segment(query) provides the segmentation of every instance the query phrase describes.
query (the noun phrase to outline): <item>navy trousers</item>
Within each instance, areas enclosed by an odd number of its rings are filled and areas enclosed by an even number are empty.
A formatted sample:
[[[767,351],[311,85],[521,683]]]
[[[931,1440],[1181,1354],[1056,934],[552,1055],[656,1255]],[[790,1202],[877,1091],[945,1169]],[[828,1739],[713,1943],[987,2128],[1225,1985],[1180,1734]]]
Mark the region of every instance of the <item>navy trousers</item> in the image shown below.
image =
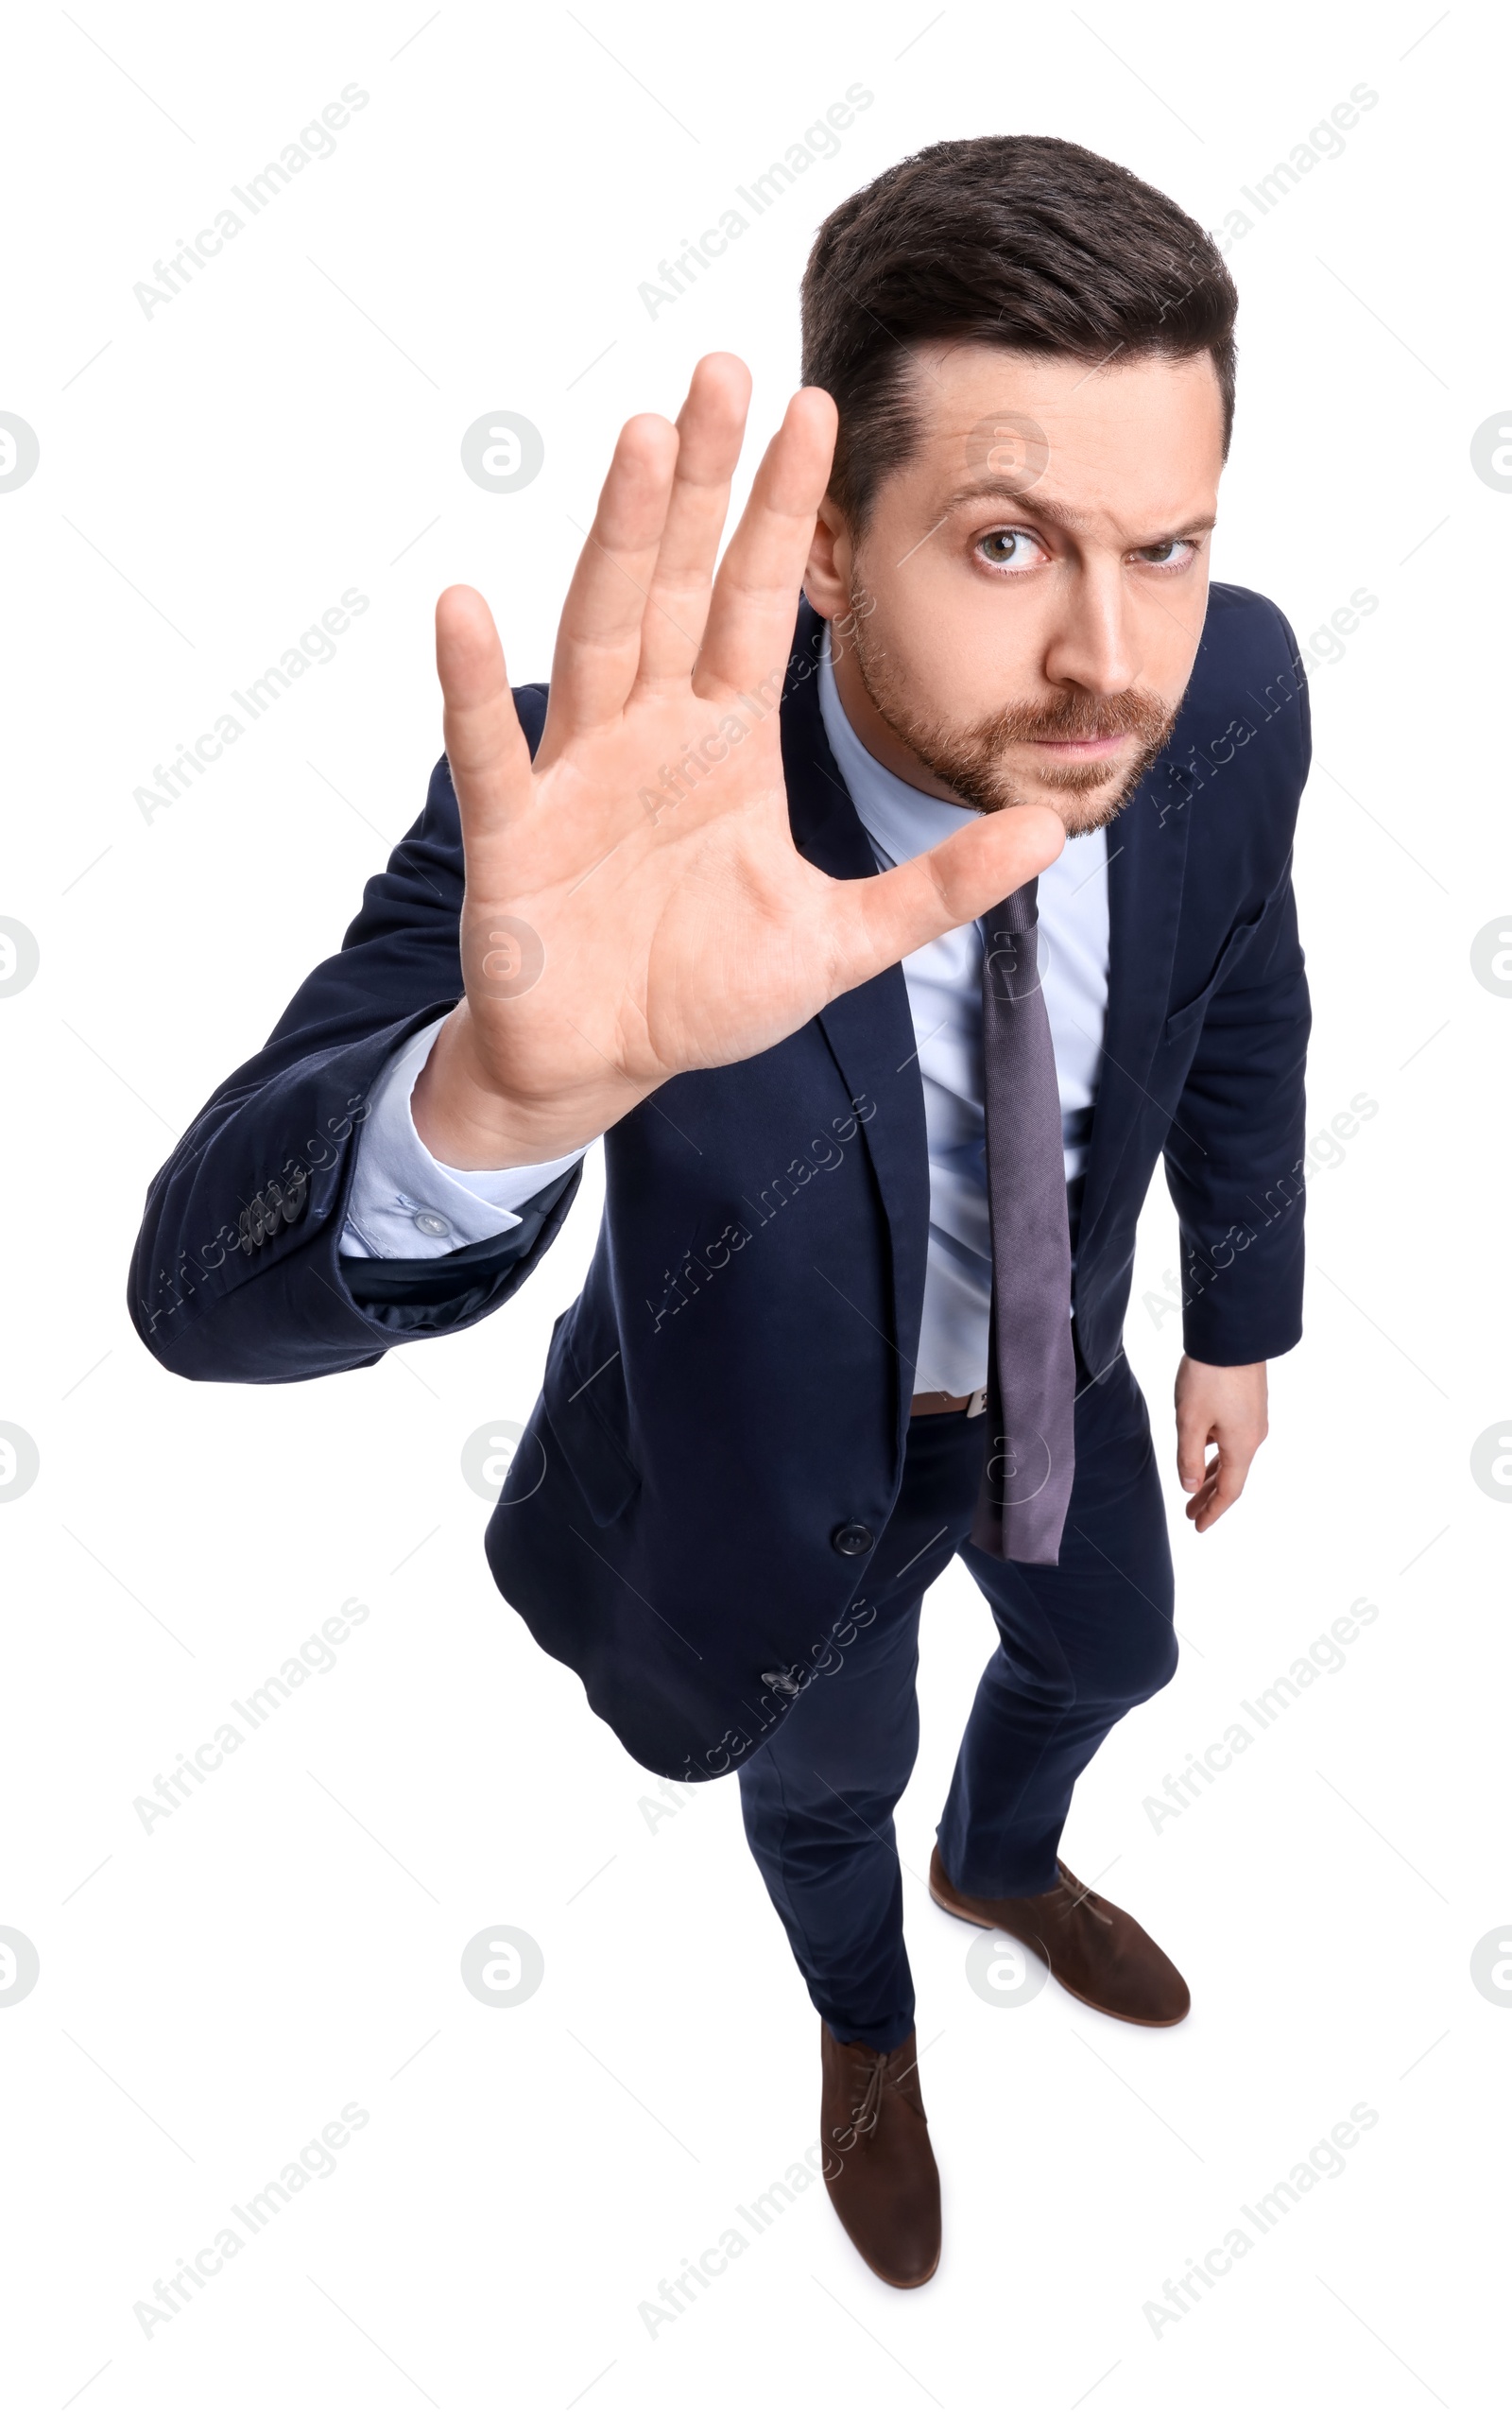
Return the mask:
[[[914,1767],[919,1733],[916,1682],[921,1596],[958,1552],[992,1607],[1000,1642],[982,1675],[936,1836],[950,1880],[972,1895],[1030,1896],[1055,1886],[1059,1840],[1075,1781],[1120,1716],[1164,1686],[1176,1669],[1173,1569],[1145,1401],[1124,1357],[1095,1384],[1078,1359],[1074,1482],[1057,1566],[998,1562],[969,1544],[984,1453],[984,1421],[963,1412],[917,1416],[910,1425],[902,1490],[856,1599],[856,1634],[837,1668],[816,1674],[773,1737],[738,1770],[746,1833],[815,2004],[835,2036],[890,2049],[907,2038],[915,2018],[892,1812]]]

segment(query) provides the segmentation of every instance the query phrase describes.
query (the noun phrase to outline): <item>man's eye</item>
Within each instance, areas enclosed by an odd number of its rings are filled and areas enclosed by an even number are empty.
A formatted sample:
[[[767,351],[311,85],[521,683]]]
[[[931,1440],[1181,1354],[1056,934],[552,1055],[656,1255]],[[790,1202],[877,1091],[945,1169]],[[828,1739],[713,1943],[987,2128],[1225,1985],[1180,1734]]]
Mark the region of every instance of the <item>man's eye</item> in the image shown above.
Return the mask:
[[[1182,567],[1194,557],[1196,549],[1195,541],[1187,540],[1171,540],[1135,550],[1134,561],[1157,567]]]
[[[979,551],[985,560],[996,567],[1019,568],[1031,562],[1040,543],[1026,530],[1005,529],[988,533],[977,542]]]

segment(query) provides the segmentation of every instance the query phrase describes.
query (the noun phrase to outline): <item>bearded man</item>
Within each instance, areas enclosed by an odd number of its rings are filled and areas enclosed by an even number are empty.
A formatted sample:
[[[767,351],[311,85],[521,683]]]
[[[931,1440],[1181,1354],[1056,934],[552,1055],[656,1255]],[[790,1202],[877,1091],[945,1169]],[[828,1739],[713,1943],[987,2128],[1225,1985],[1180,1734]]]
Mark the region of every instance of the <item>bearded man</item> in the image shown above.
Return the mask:
[[[262,1050],[221,1086],[154,1184],[132,1275],[132,1313],[150,1350],[186,1378],[257,1383],[314,1378],[486,1318],[527,1280],[569,1213],[585,1149],[603,1137],[607,1205],[586,1287],[562,1321],[485,1541],[500,1589],[642,1766],[687,1784],[736,1774],[747,1837],[821,2020],[821,2127],[831,2199],[863,2258],[898,2288],[922,2284],[940,2257],[939,2187],[919,2077],[893,1809],[913,1768],[920,1600],[958,1553],[997,1623],[939,1824],[928,1888],[954,1917],[1027,1942],[1069,1992],[1131,2024],[1174,2025],[1189,2007],[1183,1978],[1135,1919],[1077,1881],[1057,1854],[1075,1780],[1113,1724],[1174,1672],[1173,1570],[1150,1423],[1121,1342],[1139,1210],[1160,1159],[1181,1224],[1185,1352],[1176,1384],[1176,1467],[1199,1533],[1231,1510],[1266,1427],[1266,1363],[1299,1339],[1306,990],[1291,883],[1292,835],[1310,754],[1306,695],[1291,629],[1264,597],[1209,580],[1209,544],[1233,415],[1235,292],[1213,245],[1175,204],[1113,164],[1057,139],[944,142],[883,174],[820,228],[802,285],[804,375],[715,570],[750,381],[732,355],[701,361],[676,424],[644,414],[623,429],[563,612],[551,683],[512,690],[483,598],[453,588],[437,608],[445,747],[422,814]]]

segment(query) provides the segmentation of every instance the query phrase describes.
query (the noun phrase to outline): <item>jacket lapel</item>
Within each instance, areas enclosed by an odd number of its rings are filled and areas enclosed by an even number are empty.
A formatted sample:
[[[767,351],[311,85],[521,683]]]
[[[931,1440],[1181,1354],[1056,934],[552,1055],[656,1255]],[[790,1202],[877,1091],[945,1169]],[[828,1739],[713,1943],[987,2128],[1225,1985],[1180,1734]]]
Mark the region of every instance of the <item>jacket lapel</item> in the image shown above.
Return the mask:
[[[1171,773],[1163,759],[1146,778],[1108,829],[1109,972],[1104,1046],[1083,1196],[1077,1256],[1083,1263],[1112,1197],[1115,1176],[1149,1097],[1148,1082],[1168,1008],[1170,979],[1180,911],[1189,821],[1185,799],[1172,811],[1169,789],[1158,799],[1155,775]]]
[[[922,1089],[912,1017],[902,966],[896,965],[831,1003],[817,1018],[851,1098],[874,1101],[876,1112],[860,1126],[890,1232],[894,1344],[902,1362],[898,1431],[900,1449],[906,1428],[921,1317],[929,1223],[929,1170]],[[836,880],[868,878],[877,872],[875,856],[829,747],[819,709],[817,671],[825,626],[805,600],[801,607],[782,709],[782,735],[791,829],[800,855]]]

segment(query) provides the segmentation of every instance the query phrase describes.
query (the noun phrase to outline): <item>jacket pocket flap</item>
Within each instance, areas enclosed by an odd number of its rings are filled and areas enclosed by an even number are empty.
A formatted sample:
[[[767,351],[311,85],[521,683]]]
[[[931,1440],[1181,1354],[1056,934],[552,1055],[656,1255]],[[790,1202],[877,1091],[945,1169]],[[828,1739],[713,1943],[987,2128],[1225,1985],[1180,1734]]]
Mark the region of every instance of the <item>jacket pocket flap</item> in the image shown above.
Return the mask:
[[[1214,972],[1201,992],[1168,1017],[1164,1029],[1166,1044],[1180,1038],[1199,1021],[1216,993],[1263,921],[1269,906],[1268,901],[1251,920],[1231,932],[1221,953]]]

